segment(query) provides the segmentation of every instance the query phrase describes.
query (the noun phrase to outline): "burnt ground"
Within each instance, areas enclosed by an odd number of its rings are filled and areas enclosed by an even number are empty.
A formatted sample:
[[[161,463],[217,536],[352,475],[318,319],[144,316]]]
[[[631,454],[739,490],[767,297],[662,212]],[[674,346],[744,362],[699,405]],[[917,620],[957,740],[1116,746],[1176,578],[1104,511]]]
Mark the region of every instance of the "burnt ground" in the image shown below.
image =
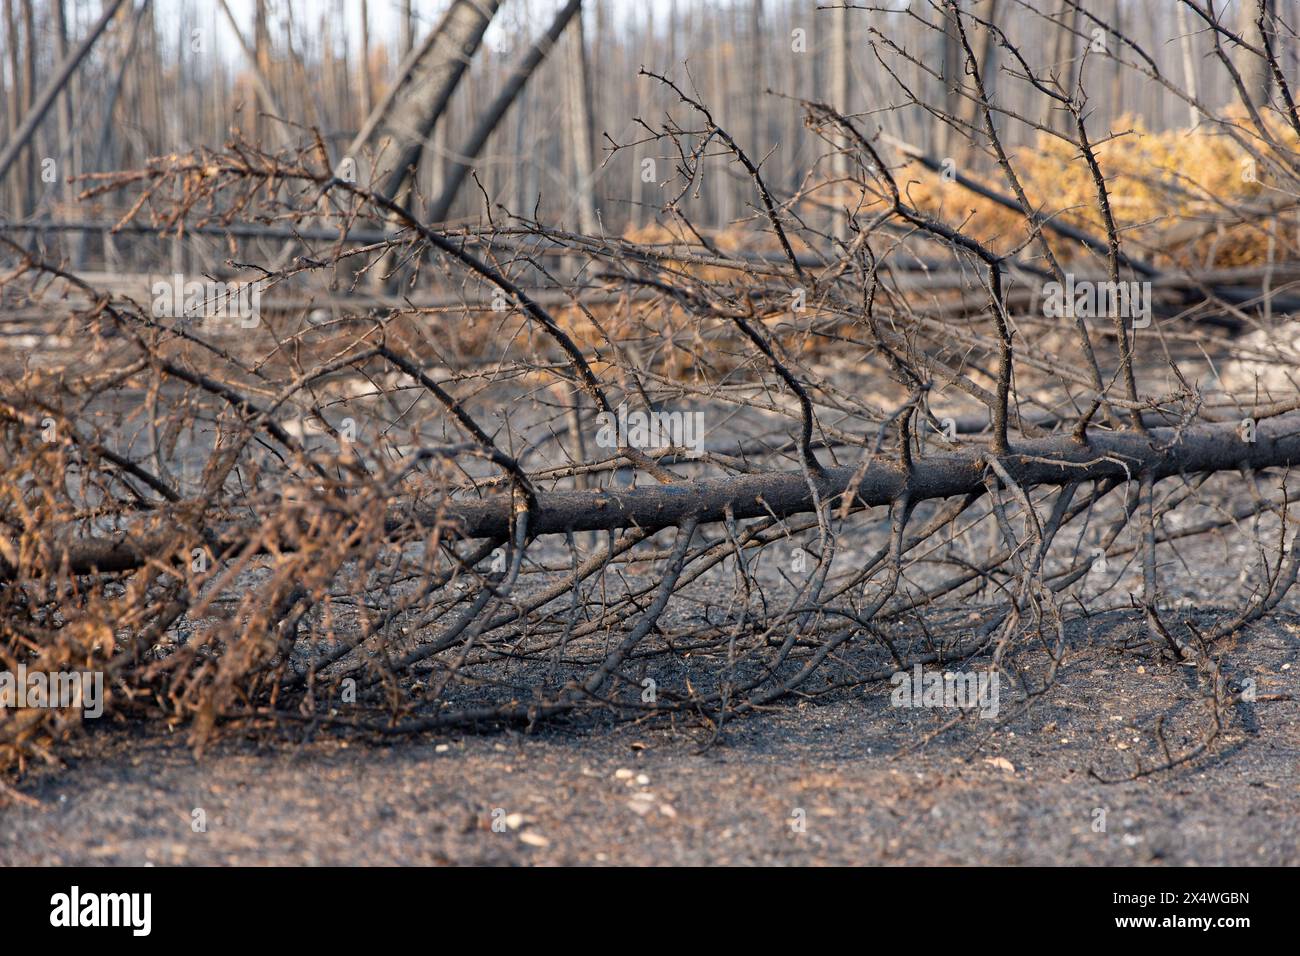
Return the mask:
[[[715,731],[696,720],[617,724],[591,717],[552,724],[528,734],[498,730],[388,739],[226,733],[197,758],[184,736],[153,725],[100,726],[60,751],[64,767],[33,767],[18,785],[27,800],[0,804],[0,864],[902,864],[1300,864],[1300,615],[1293,595],[1280,613],[1221,648],[1229,681],[1256,680],[1257,700],[1235,708],[1211,752],[1184,766],[1137,780],[1107,784],[1096,778],[1128,775],[1138,755],[1149,765],[1161,759],[1154,728],[1162,717],[1171,748],[1180,753],[1203,735],[1208,716],[1195,670],[1125,650],[1142,627],[1131,613],[1107,613],[1071,637],[1070,655],[1052,691],[1021,714],[1015,688],[1003,687],[1003,721],[972,718],[929,740],[953,712],[891,708],[887,683],[804,696]],[[1182,612],[1211,598],[1222,612],[1239,609],[1260,581],[1251,578],[1255,542],[1226,539],[1181,546],[1165,577],[1163,595]],[[1101,591],[1113,606],[1140,589],[1140,571],[1123,556],[1076,587],[1092,605]],[[1172,513],[1164,520],[1170,531],[1221,514],[1209,488],[1245,496],[1239,475],[1212,478],[1201,514]],[[887,524],[865,524],[861,540],[844,535],[846,567],[883,542]],[[864,656],[831,669],[840,679],[882,663]],[[1269,542],[1276,528],[1265,521],[1253,529]],[[959,645],[964,635],[955,627],[941,637]],[[913,586],[932,584],[921,567]],[[734,429],[738,416],[717,417]],[[198,809],[207,826],[194,831]]]
[[[1133,770],[1133,757],[1158,760],[1155,722],[1164,714],[1166,737],[1176,753],[1200,736],[1207,713],[1193,670],[1119,649],[1138,623],[1123,613],[1108,616],[1072,645],[1056,687],[1026,713],[1013,703],[1021,696],[1003,687],[1001,720],[970,719],[925,743],[953,711],[892,708],[887,684],[827,693],[727,725],[719,735],[698,724],[564,724],[528,733],[500,731],[380,741],[331,737],[266,741],[229,733],[197,759],[182,736],[144,727],[101,728],[73,745],[64,768],[32,770],[19,787],[34,803],[10,803],[0,810],[0,861],[9,864],[1090,864],[1191,865],[1300,863],[1300,616],[1283,614],[1250,629],[1224,650],[1224,671],[1233,683],[1255,679],[1256,701],[1237,707],[1211,753],[1183,767],[1128,782],[1103,783],[1091,771],[1119,777]],[[199,808],[207,821],[204,833],[192,826]]]

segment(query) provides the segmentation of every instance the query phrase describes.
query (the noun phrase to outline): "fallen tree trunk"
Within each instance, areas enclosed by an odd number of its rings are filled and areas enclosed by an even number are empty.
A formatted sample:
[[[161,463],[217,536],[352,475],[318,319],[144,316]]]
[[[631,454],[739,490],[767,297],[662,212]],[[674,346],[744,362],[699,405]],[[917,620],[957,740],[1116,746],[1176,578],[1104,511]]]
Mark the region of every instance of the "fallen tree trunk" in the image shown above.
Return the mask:
[[[1153,430],[1146,436],[1133,432],[1094,432],[1085,446],[1064,434],[1022,443],[999,462],[1022,488],[1137,476],[1148,471],[1157,479],[1184,473],[1266,468],[1300,464],[1300,413],[1291,413],[1257,423],[1254,443],[1241,440],[1238,422],[1191,426],[1179,434],[1171,428]],[[606,490],[539,494],[539,508],[529,519],[530,532],[536,535],[630,527],[655,530],[679,525],[691,518],[705,523],[724,520],[729,510],[737,520],[772,515],[782,517],[814,510],[815,500],[808,478],[799,471],[647,486],[620,492]],[[916,462],[910,473],[894,462],[871,465],[853,490],[855,503],[877,507],[908,497],[912,502],[965,495],[982,489],[989,455],[981,450],[933,456]],[[452,521],[463,536],[472,538],[506,536],[510,531],[512,506],[505,498],[476,502],[456,502],[444,506],[444,521]],[[849,490],[856,467],[827,468],[816,484],[820,499],[839,497]],[[422,523],[431,523],[439,513],[436,507],[411,512]]]
[[[784,517],[814,511],[816,501],[842,497],[852,485],[855,506],[882,506],[907,498],[911,503],[978,493],[983,489],[990,455],[985,451],[976,449],[918,459],[909,472],[893,461],[870,465],[855,486],[856,467],[827,468],[815,479],[816,497],[808,477],[798,471],[700,480],[619,490],[540,492],[528,525],[531,536],[635,527],[651,532],[694,520],[703,523],[725,520],[729,513],[737,520],[770,516]],[[1111,479],[1134,479],[1147,472],[1156,480],[1182,474],[1282,467],[1300,463],[1300,411],[1263,420],[1254,426],[1254,442],[1243,439],[1239,423],[1197,424],[1184,429],[1158,428],[1147,433],[1095,431],[1084,445],[1068,434],[1021,442],[998,462],[1021,488]],[[461,538],[509,538],[516,504],[507,496],[476,501],[448,500],[415,506],[395,506],[385,520],[390,532],[409,526],[450,528]],[[108,573],[129,570],[151,559],[164,558],[176,540],[174,532],[69,541],[59,557],[75,573]],[[220,553],[246,544],[255,528],[233,525],[211,536],[206,543]],[[13,577],[12,565],[0,564],[0,580]]]

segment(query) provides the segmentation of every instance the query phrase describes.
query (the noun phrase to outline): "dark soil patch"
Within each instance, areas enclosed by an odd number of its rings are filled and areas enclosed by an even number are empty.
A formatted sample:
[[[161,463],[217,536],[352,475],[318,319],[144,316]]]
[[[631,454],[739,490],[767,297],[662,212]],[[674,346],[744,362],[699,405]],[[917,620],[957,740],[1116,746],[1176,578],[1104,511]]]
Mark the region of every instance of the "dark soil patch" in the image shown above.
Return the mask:
[[[40,805],[9,804],[0,811],[0,861],[10,864],[966,864],[1299,864],[1300,860],[1300,644],[1297,617],[1282,615],[1242,636],[1223,658],[1232,680],[1255,679],[1258,700],[1235,708],[1228,729],[1207,756],[1180,768],[1128,783],[1104,784],[1089,771],[1118,776],[1132,770],[1134,754],[1158,760],[1154,724],[1162,714],[1174,751],[1198,739],[1206,712],[1191,669],[1119,651],[1126,620],[1076,643],[1052,693],[1006,722],[973,718],[919,747],[953,712],[892,708],[887,685],[828,693],[725,726],[719,736],[699,724],[566,724],[527,734],[509,731],[381,741],[331,738],[269,742],[228,734],[197,761],[180,734],[168,736],[153,728],[102,728],[73,746],[65,769],[32,772],[20,787]],[[1018,694],[1003,689],[1003,717],[1013,715]],[[195,832],[196,809],[201,810],[207,830]]]

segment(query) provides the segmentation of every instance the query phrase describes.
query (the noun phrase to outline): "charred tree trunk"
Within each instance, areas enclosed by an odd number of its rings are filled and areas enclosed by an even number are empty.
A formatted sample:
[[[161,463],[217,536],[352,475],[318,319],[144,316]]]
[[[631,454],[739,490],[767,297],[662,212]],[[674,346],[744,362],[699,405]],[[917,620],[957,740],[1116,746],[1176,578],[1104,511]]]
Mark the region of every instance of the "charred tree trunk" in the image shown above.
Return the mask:
[[[3,179],[21,150],[28,144],[50,107],[66,85],[77,68],[96,42],[124,0],[107,0],[100,17],[70,56],[61,63],[35,98],[23,121],[0,153],[0,179]]]
[[[580,10],[574,16],[569,31],[569,53],[567,67],[569,108],[567,112],[575,175],[574,196],[578,211],[577,224],[583,233],[593,235],[599,231],[594,191],[591,100],[587,58],[582,14]]]
[[[367,149],[375,154],[377,165],[369,176],[389,198],[397,198],[420,158],[426,139],[439,121],[500,5],[500,0],[455,0],[438,25],[403,65],[400,76],[387,95],[373,111],[352,143],[347,155],[360,164]]]
[[[569,0],[556,15],[546,33],[530,49],[509,77],[497,97],[486,107],[469,135],[452,159],[443,190],[430,206],[429,217],[434,222],[445,221],[460,189],[493,132],[504,117],[537,68],[550,52],[570,21],[580,9],[583,0]]]

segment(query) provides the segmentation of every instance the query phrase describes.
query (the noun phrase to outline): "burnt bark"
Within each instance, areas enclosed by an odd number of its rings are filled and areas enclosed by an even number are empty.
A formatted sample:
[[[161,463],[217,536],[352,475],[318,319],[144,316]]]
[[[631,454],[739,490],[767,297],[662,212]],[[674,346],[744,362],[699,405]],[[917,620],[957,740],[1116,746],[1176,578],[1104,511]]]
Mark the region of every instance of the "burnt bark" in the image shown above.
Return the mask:
[[[842,497],[852,487],[855,508],[982,494],[992,455],[981,448],[916,459],[910,472],[893,461],[874,464],[854,483],[858,470],[850,467],[825,468],[811,480],[804,470],[700,480],[613,491],[608,489],[538,493],[528,523],[530,537],[625,528],[655,531],[693,521],[704,523],[774,516],[781,518],[814,511],[817,501]],[[1135,480],[1146,474],[1156,481],[1178,475],[1246,469],[1258,470],[1300,464],[1300,413],[1294,412],[1259,421],[1252,441],[1243,440],[1241,423],[1225,422],[1136,432],[1093,431],[1082,444],[1069,434],[1019,442],[1008,455],[996,456],[999,465],[1020,487],[1059,486],[1082,481]],[[505,495],[478,501],[451,500],[394,506],[385,521],[391,531],[410,524],[445,527],[463,538],[509,538],[521,506]],[[68,542],[58,560],[77,573],[117,572],[137,567],[175,545],[174,531]],[[205,542],[219,552],[231,551],[246,542],[252,529],[232,526]],[[0,579],[12,577],[13,567],[2,567]]]

